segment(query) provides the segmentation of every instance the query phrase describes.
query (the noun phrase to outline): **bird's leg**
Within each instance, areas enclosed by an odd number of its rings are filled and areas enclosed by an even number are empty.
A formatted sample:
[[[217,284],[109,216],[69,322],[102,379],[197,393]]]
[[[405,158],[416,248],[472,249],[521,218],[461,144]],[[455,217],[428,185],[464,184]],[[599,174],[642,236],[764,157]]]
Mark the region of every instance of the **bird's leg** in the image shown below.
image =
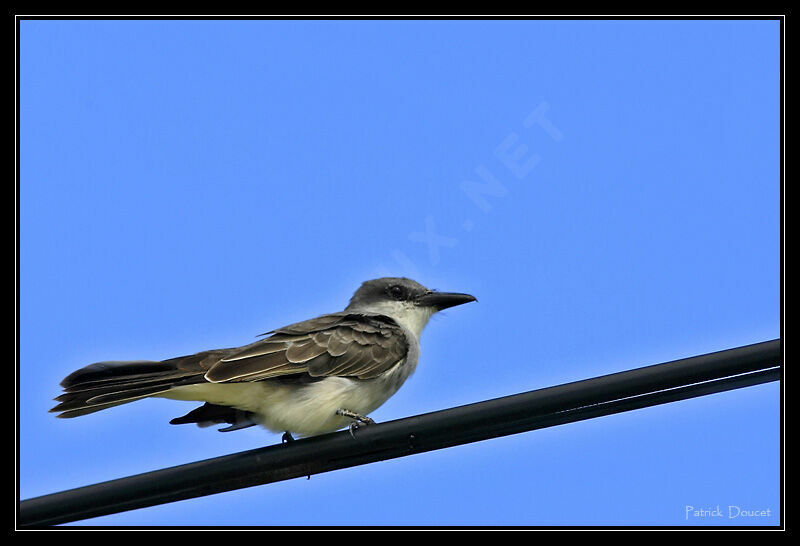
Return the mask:
[[[355,438],[354,431],[358,428],[363,425],[368,425],[375,424],[374,420],[367,416],[364,416],[358,413],[345,409],[340,409],[335,412],[338,415],[343,416],[349,418],[353,420],[350,425],[349,428],[351,436]]]
[[[339,409],[334,412],[338,415],[346,417],[352,419],[358,423],[364,425],[375,424],[374,420],[367,416],[364,416],[355,412],[345,409]]]
[[[295,441],[295,440],[289,431],[285,431],[281,439],[282,443],[287,443]]]

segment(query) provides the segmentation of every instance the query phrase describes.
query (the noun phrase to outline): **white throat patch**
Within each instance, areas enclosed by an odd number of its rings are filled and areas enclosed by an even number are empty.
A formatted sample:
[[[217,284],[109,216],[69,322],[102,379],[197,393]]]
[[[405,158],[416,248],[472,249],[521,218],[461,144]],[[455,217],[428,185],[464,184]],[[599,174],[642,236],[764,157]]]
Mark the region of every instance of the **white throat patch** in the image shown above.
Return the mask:
[[[381,314],[388,316],[396,321],[413,333],[418,340],[421,333],[436,310],[434,307],[421,307],[408,302],[396,301],[384,301],[370,304],[350,310]]]

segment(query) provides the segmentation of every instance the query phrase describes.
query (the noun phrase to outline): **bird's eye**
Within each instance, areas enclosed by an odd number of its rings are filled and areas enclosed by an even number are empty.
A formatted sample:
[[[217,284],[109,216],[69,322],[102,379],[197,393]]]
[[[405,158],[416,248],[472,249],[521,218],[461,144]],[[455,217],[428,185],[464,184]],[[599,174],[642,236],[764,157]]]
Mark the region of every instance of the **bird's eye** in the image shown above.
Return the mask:
[[[402,286],[398,285],[393,285],[388,288],[388,292],[391,297],[397,300],[401,300],[405,298],[406,292]]]

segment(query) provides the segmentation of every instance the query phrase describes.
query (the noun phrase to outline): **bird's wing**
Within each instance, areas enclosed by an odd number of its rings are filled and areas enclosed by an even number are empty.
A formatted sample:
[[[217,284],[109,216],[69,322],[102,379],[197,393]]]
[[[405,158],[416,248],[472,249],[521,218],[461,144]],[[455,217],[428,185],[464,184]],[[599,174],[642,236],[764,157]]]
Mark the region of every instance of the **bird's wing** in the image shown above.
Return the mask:
[[[207,380],[213,382],[230,382],[255,381],[293,374],[307,374],[312,377],[335,376],[346,376],[364,379],[373,378],[386,371],[405,358],[408,350],[408,342],[402,329],[392,318],[377,314],[361,314],[343,312],[325,315],[275,330],[266,338],[226,355],[210,367],[204,375]]]

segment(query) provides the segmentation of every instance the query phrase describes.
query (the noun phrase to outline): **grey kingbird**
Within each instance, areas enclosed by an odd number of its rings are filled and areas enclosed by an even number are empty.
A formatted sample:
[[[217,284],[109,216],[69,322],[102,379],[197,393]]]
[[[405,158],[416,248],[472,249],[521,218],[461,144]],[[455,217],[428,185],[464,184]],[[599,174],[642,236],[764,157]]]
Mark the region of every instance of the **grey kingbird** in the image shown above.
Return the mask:
[[[407,278],[383,278],[364,282],[351,299],[344,311],[324,315],[267,332],[264,338],[243,347],[212,350],[161,361],[110,361],[91,364],[70,374],[60,383],[65,392],[54,400],[61,402],[51,410],[66,418],[80,416],[147,397],[206,402],[202,406],[170,422],[174,424],[195,423],[202,427],[226,422],[225,432],[258,424],[273,432],[284,432],[284,439],[292,439],[292,435],[309,436],[355,426],[372,422],[368,415],[389,399],[415,370],[420,355],[419,336],[432,315],[438,311],[476,300],[472,295],[433,291]]]

